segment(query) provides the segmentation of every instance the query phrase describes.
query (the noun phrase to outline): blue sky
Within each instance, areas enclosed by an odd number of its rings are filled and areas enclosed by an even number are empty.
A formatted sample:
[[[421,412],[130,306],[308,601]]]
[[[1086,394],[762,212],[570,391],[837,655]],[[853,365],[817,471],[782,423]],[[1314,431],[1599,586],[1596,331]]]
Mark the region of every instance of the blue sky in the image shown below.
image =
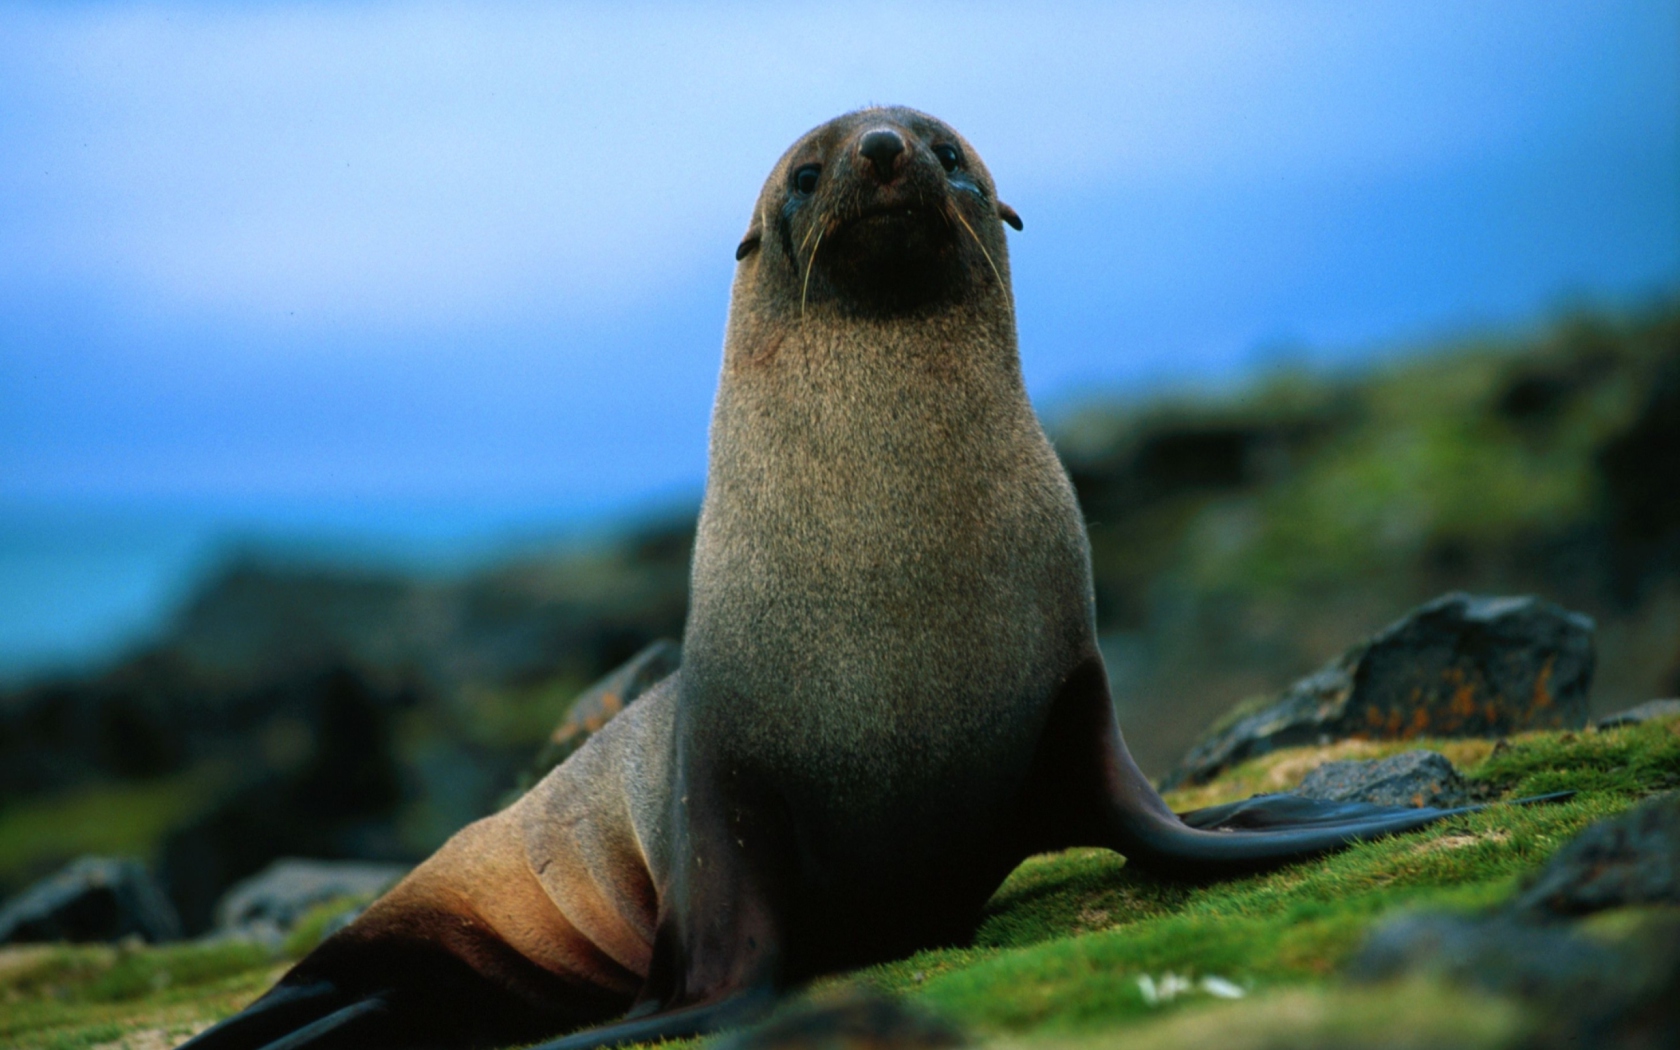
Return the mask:
[[[979,148],[1027,229],[1010,237],[1025,369],[1041,407],[1162,384],[1227,383],[1281,352],[1340,363],[1446,333],[1534,324],[1567,302],[1627,303],[1680,287],[1680,6],[1673,3],[1196,3],[1004,6],[313,3],[189,4],[9,3],[0,8],[0,507],[39,523],[42,508],[213,507],[287,527],[317,517],[443,508],[469,532],[495,520],[585,515],[697,493],[735,245],[766,170],[792,138],[831,115],[870,102],[908,103],[950,120]],[[0,585],[25,546],[21,527],[0,531]],[[0,599],[0,655],[11,622]]]

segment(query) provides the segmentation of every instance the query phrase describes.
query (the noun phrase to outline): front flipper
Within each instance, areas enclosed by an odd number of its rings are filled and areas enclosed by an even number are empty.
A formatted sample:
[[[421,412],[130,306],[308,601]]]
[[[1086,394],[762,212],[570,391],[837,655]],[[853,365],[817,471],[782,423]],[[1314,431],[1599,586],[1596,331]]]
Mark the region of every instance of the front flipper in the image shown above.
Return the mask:
[[[357,940],[355,926],[343,932],[351,939],[326,942],[255,1003],[186,1043],[180,1050],[410,1050],[420,1047],[488,1048],[524,1042],[610,1017],[622,1010],[625,1001],[579,982],[560,980],[473,928],[469,915],[417,916],[418,934]],[[454,924],[460,933],[452,938],[439,929],[425,930],[428,917]],[[463,950],[462,935],[478,942]]]
[[[796,848],[790,820],[777,792],[737,763],[703,752],[681,766],[672,790],[672,878],[661,894],[661,912],[647,979],[637,1004],[624,1019],[545,1043],[535,1050],[586,1050],[701,1036],[756,1020],[770,1009],[789,975],[788,900]]]
[[[695,1004],[662,1011],[583,1031],[539,1045],[530,1050],[599,1050],[632,1044],[701,1037],[723,1029],[751,1023],[766,1014],[774,1004],[776,997],[774,990],[766,985],[746,990],[715,1002]]]
[[[368,1022],[389,1009],[386,997],[377,993],[362,997],[348,996],[329,980],[292,985],[280,984],[243,1011],[184,1044],[181,1050],[303,1050],[321,1050],[338,1045],[374,1045],[355,1041],[357,1036],[372,1038]]]
[[[423,1047],[482,1048],[529,1042],[620,1015],[631,1003],[642,981],[572,922],[545,890],[534,869],[536,863],[562,864],[563,843],[539,859],[527,854],[520,818],[525,811],[518,806],[467,827],[347,927],[322,942],[253,1005],[186,1044],[190,1050],[338,1050],[344,1048],[407,1050]],[[597,900],[579,890],[572,898],[581,906]]]

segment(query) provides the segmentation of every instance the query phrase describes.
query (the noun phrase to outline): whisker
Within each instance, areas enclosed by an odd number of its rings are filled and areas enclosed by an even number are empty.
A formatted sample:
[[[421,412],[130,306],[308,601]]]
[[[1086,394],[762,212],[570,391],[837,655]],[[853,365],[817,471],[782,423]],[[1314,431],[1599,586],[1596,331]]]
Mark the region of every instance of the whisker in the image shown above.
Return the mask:
[[[947,209],[948,213],[954,216],[975,240],[977,246],[994,274],[1000,289],[1004,284],[1001,274],[992,258],[977,233],[955,205],[951,204]]]
[[[815,258],[825,231],[820,227],[813,227],[819,231],[807,262],[804,278],[802,283],[801,306],[800,316],[803,321],[804,317],[810,277]]]
[[[804,252],[805,247],[811,240],[813,235],[823,228],[823,223],[813,223],[800,243],[798,251],[800,253]]]

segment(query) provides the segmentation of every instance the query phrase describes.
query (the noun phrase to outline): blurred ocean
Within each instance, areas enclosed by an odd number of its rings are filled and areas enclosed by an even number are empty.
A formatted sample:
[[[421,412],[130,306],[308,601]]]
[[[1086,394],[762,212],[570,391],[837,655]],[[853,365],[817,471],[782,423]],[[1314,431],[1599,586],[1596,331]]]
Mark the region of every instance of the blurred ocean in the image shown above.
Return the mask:
[[[585,544],[641,514],[657,513],[665,504],[626,506],[473,506],[391,502],[321,503],[138,501],[119,503],[0,503],[0,684],[65,670],[84,669],[151,637],[208,572],[237,554],[254,552],[268,558],[389,568],[415,574],[449,574],[563,545]]]

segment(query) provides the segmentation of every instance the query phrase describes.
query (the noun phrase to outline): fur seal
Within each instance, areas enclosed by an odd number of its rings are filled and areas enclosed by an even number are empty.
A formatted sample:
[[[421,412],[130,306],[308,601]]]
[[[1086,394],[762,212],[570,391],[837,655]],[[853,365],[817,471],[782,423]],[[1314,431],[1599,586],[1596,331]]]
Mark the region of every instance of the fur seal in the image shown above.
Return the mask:
[[[1021,227],[971,145],[941,121],[907,108],[866,108],[801,136],[771,171],[739,247],[680,669],[628,707],[514,805],[465,829],[350,926],[324,942],[251,1007],[187,1044],[196,1050],[498,1045],[622,1019],[545,1045],[570,1050],[700,1034],[754,1015],[780,990],[813,976],[967,938],[991,892],[1025,856],[1077,845],[1105,846],[1166,874],[1202,878],[1251,870],[1426,824],[1458,810],[1406,810],[1290,799],[1175,816],[1130,758],[1116,722],[1096,638],[1089,547],[1075,494],[1028,401],[1020,371],[1004,224]]]

